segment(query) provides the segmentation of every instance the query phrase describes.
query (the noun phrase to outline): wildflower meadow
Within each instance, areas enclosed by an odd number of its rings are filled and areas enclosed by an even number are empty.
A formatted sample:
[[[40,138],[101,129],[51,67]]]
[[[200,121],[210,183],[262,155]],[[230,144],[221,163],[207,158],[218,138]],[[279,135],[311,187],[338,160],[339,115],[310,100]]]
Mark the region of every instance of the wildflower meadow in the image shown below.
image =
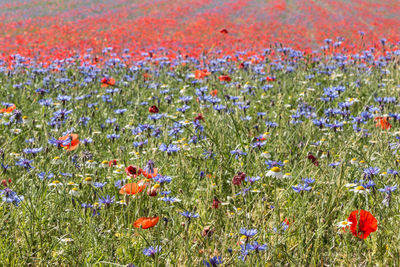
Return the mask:
[[[400,3],[394,0],[374,1],[306,1],[184,0],[136,1],[118,0],[74,1],[0,1],[0,164],[0,266],[378,266],[400,266],[400,202],[398,189],[400,166],[400,35]]]

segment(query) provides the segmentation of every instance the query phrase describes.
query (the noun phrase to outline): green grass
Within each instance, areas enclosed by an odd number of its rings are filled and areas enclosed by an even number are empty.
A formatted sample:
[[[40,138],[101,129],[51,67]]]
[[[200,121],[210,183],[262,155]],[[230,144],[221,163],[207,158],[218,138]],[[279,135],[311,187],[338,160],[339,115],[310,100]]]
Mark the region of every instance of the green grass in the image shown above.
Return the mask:
[[[399,206],[398,191],[393,192],[389,208],[382,204],[385,194],[375,190],[364,196],[350,191],[344,184],[363,178],[363,168],[380,167],[381,173],[389,169],[398,169],[397,155],[387,145],[395,142],[399,123],[391,121],[393,127],[389,131],[376,128],[372,118],[360,126],[370,132],[368,137],[353,131],[351,116],[359,116],[365,105],[378,106],[373,96],[397,96],[400,82],[396,60],[392,60],[386,67],[391,73],[384,75],[375,67],[369,72],[360,70],[353,64],[333,70],[331,75],[317,73],[325,68],[323,63],[309,64],[297,62],[295,71],[276,70],[267,75],[276,77],[273,88],[265,92],[261,88],[265,83],[258,79],[268,74],[258,74],[252,70],[239,70],[233,65],[221,65],[226,71],[233,66],[232,81],[225,85],[218,81],[218,73],[213,74],[200,84],[192,84],[193,78],[184,77],[195,69],[193,63],[175,68],[176,77],[168,76],[169,69],[148,65],[153,78],[149,81],[142,80],[142,71],[133,72],[124,67],[103,68],[87,86],[80,85],[87,76],[73,64],[67,65],[64,72],[33,74],[32,69],[14,71],[12,75],[0,74],[0,100],[15,104],[25,117],[23,123],[0,124],[0,148],[4,151],[2,162],[12,167],[0,175],[2,179],[12,178],[11,189],[25,198],[18,207],[6,202],[0,203],[0,261],[6,266],[36,265],[87,266],[119,266],[131,263],[140,266],[198,266],[213,256],[221,256],[225,266],[324,266],[399,265]],[[96,216],[81,207],[81,203],[95,204],[101,196],[114,196],[116,201],[123,199],[113,182],[126,178],[124,167],[134,165],[144,168],[148,160],[153,160],[160,173],[174,178],[171,183],[161,187],[182,201],[170,205],[146,194],[147,189],[135,198],[130,198],[127,207],[114,203],[99,210],[100,214]],[[298,103],[306,103],[314,107],[318,118],[324,116],[324,109],[336,107],[347,98],[356,98],[360,101],[351,106],[348,120],[338,116],[337,121],[346,121],[342,130],[320,129],[308,118],[300,118],[304,123],[290,124]],[[378,230],[364,241],[348,233],[339,233],[338,222],[345,220],[356,208],[370,211],[378,221]],[[208,85],[208,93],[217,88],[221,104],[235,110],[235,114],[215,111],[212,107],[202,108],[196,100],[195,89]],[[81,139],[92,138],[94,143],[68,151],[48,144],[51,135],[58,139],[71,126]],[[240,227],[258,230],[258,234],[249,240],[268,245],[268,250],[249,254],[244,262],[240,260]],[[196,132],[191,124],[184,125],[177,139],[167,135],[171,125],[179,121],[192,122],[197,113],[204,113],[204,138],[196,144],[187,143]],[[150,130],[134,136],[129,129],[145,123],[155,124],[147,118],[149,106],[154,104],[168,116],[154,123],[163,131],[159,138],[152,137]],[[272,160],[286,162],[282,172],[293,174],[291,179],[276,179],[266,176],[268,169],[262,154],[268,150]],[[105,72],[116,79],[120,92],[113,95],[112,103],[103,102],[101,96],[106,94],[99,81]],[[247,176],[261,176],[246,195],[234,195],[251,185],[246,182],[239,187],[230,183],[236,172],[245,172]],[[74,110],[58,131],[48,125],[53,112],[62,108]],[[157,226],[150,229],[136,229],[131,224],[142,216],[161,216]],[[322,102],[323,88],[344,85],[347,90],[332,102]],[[55,103],[58,94],[73,96],[71,101],[43,108],[37,102],[42,98],[53,98]],[[107,126],[102,130],[100,126],[108,118],[117,118],[120,139],[111,142],[106,136],[115,132],[115,127]],[[374,176],[377,189],[398,183],[398,176]],[[315,178],[310,192],[296,193],[292,188],[306,177]],[[223,96],[227,94],[237,96],[241,102],[251,101],[246,114]],[[168,155],[158,149],[161,143],[168,144],[175,141],[182,148],[179,152]],[[35,137],[34,147],[43,147],[43,151],[35,155],[23,155],[22,150],[31,146],[23,141]],[[33,160],[34,169],[29,172],[14,163],[19,158],[11,153]],[[253,150],[254,137],[269,131],[265,147]],[[175,112],[181,105],[179,96],[194,96],[186,113]],[[142,251],[151,245],[162,245],[162,251],[154,258],[145,256]],[[117,168],[100,167],[101,161],[114,159],[121,165],[122,174],[113,173]],[[108,182],[102,190],[83,183],[84,177],[92,177],[95,182]],[[399,109],[395,103],[383,106],[382,114],[397,113]],[[78,184],[80,195],[71,199],[69,181]],[[182,211],[197,212],[201,217],[189,220],[180,215]],[[55,173],[55,178],[40,180],[36,175],[42,171]],[[237,160],[229,151],[239,148],[248,154]],[[210,238],[200,234],[206,225],[216,229]],[[273,231],[287,218],[291,224],[286,231]],[[169,105],[160,91],[168,88],[173,96]],[[132,142],[147,139],[149,143],[140,149],[133,147]],[[319,166],[315,166],[307,158],[309,151],[318,158]],[[67,76],[75,85],[61,84],[55,79]],[[43,97],[34,92],[38,88],[48,88],[51,92]],[[211,209],[214,196],[224,203],[217,209]],[[78,121],[81,116],[91,117],[87,126],[80,125]],[[60,180],[65,186],[54,188],[47,186],[54,180]],[[203,152],[211,150],[216,156],[212,159],[204,159]],[[358,167],[350,163],[352,157],[366,162]],[[92,98],[77,101],[74,97],[92,93]],[[279,127],[267,129],[265,121],[277,122]],[[118,107],[128,109],[122,116],[113,113]],[[98,164],[96,168],[87,167],[88,157]],[[241,92],[246,85],[252,86],[252,94]],[[12,85],[32,81],[18,90]],[[99,102],[96,108],[87,109],[87,103]],[[71,160],[74,155],[81,168],[77,169]],[[342,162],[336,169],[327,165],[338,161]],[[324,139],[322,146],[315,147],[312,143]],[[258,118],[256,112],[267,112],[263,119]],[[245,115],[253,117],[249,122],[240,120]],[[61,177],[60,172],[72,173],[72,177]],[[4,115],[0,121],[7,122],[11,115]],[[51,78],[47,86],[42,83],[45,77]],[[54,157],[60,157],[61,164],[54,164]],[[210,175],[200,179],[200,170]],[[149,88],[149,84],[158,84],[155,89]],[[305,77],[315,73],[311,81]],[[154,97],[161,98],[159,106]],[[336,65],[332,60],[326,65]],[[139,105],[146,100],[148,105]],[[15,135],[16,128],[22,131]]]

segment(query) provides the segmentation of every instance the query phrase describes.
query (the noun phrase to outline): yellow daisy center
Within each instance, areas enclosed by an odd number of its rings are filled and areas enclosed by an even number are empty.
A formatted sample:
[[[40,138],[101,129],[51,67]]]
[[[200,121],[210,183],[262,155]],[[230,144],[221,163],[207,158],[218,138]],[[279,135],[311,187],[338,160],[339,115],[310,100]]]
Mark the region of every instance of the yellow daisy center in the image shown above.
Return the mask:
[[[274,167],[270,170],[273,172],[280,172],[281,171],[279,167]]]

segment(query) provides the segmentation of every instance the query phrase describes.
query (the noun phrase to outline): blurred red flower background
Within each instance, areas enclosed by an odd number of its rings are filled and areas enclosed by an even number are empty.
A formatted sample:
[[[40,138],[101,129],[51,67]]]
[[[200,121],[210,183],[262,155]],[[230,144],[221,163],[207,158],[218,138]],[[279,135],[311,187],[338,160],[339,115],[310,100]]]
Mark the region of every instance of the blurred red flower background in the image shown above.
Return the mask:
[[[109,0],[89,1],[77,0],[65,1],[35,0],[33,1],[15,1],[0,5],[0,26],[2,33],[0,37],[0,55],[8,61],[13,60],[10,55],[17,54],[26,57],[48,60],[59,59],[78,54],[82,55],[91,47],[94,53],[100,55],[105,47],[113,47],[115,52],[129,49],[128,55],[137,59],[143,57],[141,52],[158,51],[160,47],[165,48],[169,57],[175,57],[178,53],[197,57],[204,52],[211,52],[227,56],[237,51],[259,51],[276,43],[282,43],[286,46],[307,51],[320,48],[326,38],[331,38],[333,43],[344,39],[341,49],[356,50],[364,47],[381,45],[379,41],[382,37],[394,45],[398,40],[398,30],[400,26],[400,2],[396,0],[370,1],[366,0],[338,1],[278,0],[271,1],[229,0],[212,1],[208,0],[169,0],[147,1]]]

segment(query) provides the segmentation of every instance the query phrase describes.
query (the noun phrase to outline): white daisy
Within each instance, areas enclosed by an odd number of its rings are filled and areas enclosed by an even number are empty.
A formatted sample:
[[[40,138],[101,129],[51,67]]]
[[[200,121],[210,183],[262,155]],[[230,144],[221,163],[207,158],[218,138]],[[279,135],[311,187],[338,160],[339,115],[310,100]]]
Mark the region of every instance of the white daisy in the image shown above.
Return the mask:
[[[278,167],[273,167],[272,169],[267,172],[266,176],[269,177],[279,178],[283,178],[283,175],[280,168]]]
[[[355,193],[364,194],[370,193],[368,192],[371,190],[367,189],[361,185],[358,186],[351,189],[349,190],[352,191]]]
[[[292,177],[291,173],[285,173],[283,176],[283,178],[289,179],[292,178]]]
[[[92,180],[93,181],[91,177],[86,177],[85,179],[84,177],[83,184],[92,184]]]
[[[48,186],[50,187],[54,187],[63,186],[63,184],[59,181],[57,180],[55,180],[51,182]]]
[[[69,192],[70,195],[74,196],[78,196],[80,193],[78,188],[74,187],[75,188],[72,188]]]
[[[342,221],[338,223],[337,224],[338,227],[341,228],[345,228],[351,225],[353,223],[346,220],[345,220],[343,221]]]

